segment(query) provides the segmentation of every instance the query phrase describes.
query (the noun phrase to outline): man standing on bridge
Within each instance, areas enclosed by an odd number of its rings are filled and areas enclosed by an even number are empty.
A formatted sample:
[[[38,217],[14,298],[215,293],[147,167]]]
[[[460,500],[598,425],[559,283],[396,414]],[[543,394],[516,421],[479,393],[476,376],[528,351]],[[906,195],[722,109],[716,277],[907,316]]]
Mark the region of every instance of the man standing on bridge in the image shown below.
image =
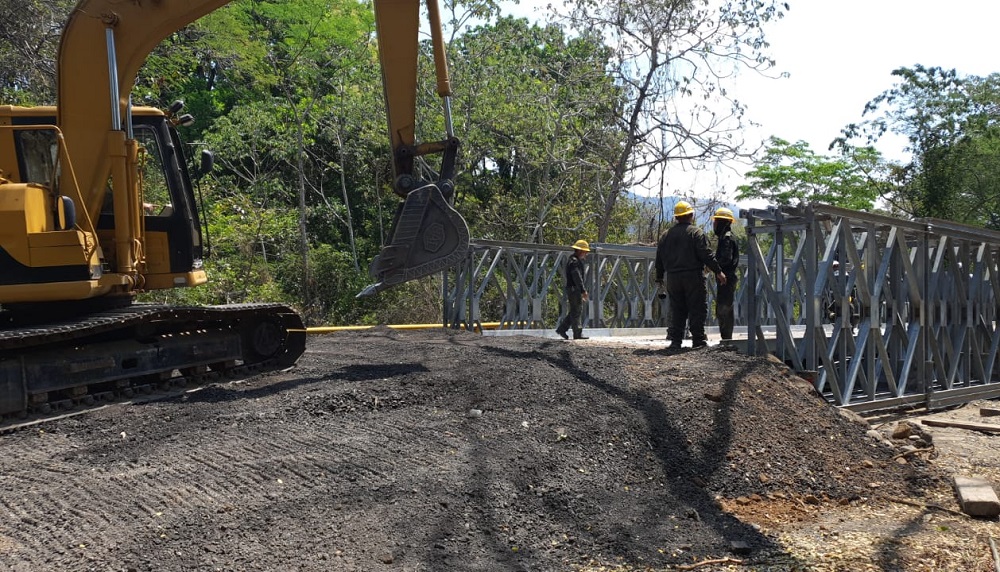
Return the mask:
[[[670,302],[670,322],[667,335],[670,349],[681,349],[686,323],[690,330],[694,348],[707,347],[707,337],[705,333],[705,323],[708,314],[707,301],[707,287],[703,273],[706,266],[711,269],[720,285],[725,285],[727,278],[709,246],[707,236],[697,225],[692,224],[694,220],[694,210],[688,202],[680,201],[674,206],[675,225],[662,235],[658,242],[655,264],[655,276],[657,285],[661,287],[666,276],[666,289]]]
[[[556,332],[564,339],[568,339],[567,331],[572,327],[574,340],[589,339],[582,335],[581,315],[583,302],[587,301],[588,297],[584,280],[585,271],[583,262],[590,250],[588,242],[582,239],[576,241],[573,246],[573,253],[569,258],[565,267],[565,290],[568,300],[569,308],[567,314],[557,327]]]
[[[715,256],[726,277],[725,282],[717,282],[716,297],[716,314],[721,339],[726,343],[732,340],[735,320],[734,309],[734,296],[737,283],[737,270],[739,262],[739,247],[733,235],[731,226],[735,219],[732,209],[721,207],[716,210],[712,218],[713,222],[713,231],[718,240]]]

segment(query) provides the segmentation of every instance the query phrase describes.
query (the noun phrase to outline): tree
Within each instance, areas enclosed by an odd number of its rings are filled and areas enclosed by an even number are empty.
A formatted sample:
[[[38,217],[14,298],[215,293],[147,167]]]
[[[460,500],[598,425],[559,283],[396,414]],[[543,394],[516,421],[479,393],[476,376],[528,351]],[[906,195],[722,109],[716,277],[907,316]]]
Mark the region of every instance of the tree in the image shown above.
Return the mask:
[[[462,85],[465,94],[456,108],[463,134],[463,168],[457,188],[470,208],[464,208],[477,235],[495,239],[565,243],[596,234],[598,205],[590,188],[605,185],[607,177],[599,151],[622,139],[616,132],[619,91],[604,72],[610,52],[595,37],[568,38],[560,27],[531,25],[524,19],[502,18],[494,24],[479,26],[455,40],[452,45],[456,83]]]
[[[880,176],[884,169],[884,162],[877,151],[870,147],[859,148],[843,147],[840,157],[828,157],[815,154],[803,140],[793,144],[772,136],[763,156],[750,171],[746,173],[747,183],[737,188],[737,200],[763,199],[772,204],[787,205],[803,201],[816,201],[857,210],[867,210],[872,208],[885,186],[884,177]]]
[[[56,103],[56,75],[55,64],[61,29],[76,0],[0,0],[0,57],[0,102],[7,104],[26,105]]]
[[[740,68],[763,72],[774,65],[764,52],[768,45],[763,32],[767,23],[783,16],[789,5],[771,0],[571,0],[565,21],[580,34],[612,39],[613,57],[606,70],[622,93],[621,107],[615,111],[623,138],[603,148],[602,166],[608,175],[607,184],[596,187],[602,206],[598,240],[605,240],[618,199],[634,185],[640,185],[670,162],[698,164],[744,155],[740,133],[744,106],[725,89],[725,78]]]
[[[853,138],[873,143],[889,132],[906,137],[912,158],[909,163],[896,166],[891,173],[892,190],[884,196],[897,211],[915,217],[935,217],[1000,228],[996,212],[1000,211],[1000,127],[996,120],[1000,106],[1000,73],[985,77],[961,76],[954,70],[917,65],[912,68],[899,68],[891,73],[900,80],[898,84],[876,97],[866,105],[864,113],[870,119],[846,126],[838,143],[844,145]]]

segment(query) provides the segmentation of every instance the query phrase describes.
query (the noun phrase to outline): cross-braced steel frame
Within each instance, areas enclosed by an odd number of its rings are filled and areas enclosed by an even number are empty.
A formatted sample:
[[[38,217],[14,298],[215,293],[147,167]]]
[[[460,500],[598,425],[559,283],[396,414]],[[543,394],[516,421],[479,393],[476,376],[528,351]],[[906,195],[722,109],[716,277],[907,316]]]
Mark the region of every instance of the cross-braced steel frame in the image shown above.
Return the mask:
[[[470,253],[462,264],[445,273],[444,320],[448,327],[478,328],[485,322],[499,322],[500,329],[554,328],[567,310],[563,271],[566,260],[573,252],[569,247],[523,243],[477,240],[472,242]],[[659,297],[654,278],[655,247],[593,243],[586,264],[586,281],[590,299],[584,306],[583,325],[589,328],[646,328],[667,327],[668,302]],[[735,302],[738,325],[742,325],[743,296],[738,290]],[[710,288],[709,305],[713,304],[714,292]],[[710,315],[709,324],[714,324],[714,316]]]
[[[745,211],[748,236],[747,284],[754,284],[753,294],[747,296],[748,354],[771,352],[799,371],[814,372],[814,387],[838,405],[860,410],[919,404],[929,408],[1000,395],[998,353],[1000,334],[996,321],[1000,291],[1000,233],[935,219],[903,220],[819,204]],[[774,327],[775,337],[765,336],[763,326]]]

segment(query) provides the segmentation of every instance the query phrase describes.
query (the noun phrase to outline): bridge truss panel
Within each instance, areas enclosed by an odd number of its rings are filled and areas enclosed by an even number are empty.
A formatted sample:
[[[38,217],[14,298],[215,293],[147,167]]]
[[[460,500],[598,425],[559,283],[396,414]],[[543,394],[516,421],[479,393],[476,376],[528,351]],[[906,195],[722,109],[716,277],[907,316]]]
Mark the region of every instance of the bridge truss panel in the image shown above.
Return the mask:
[[[495,322],[504,330],[554,328],[568,310],[564,286],[564,266],[572,251],[569,247],[524,243],[477,240],[472,242],[469,254],[464,262],[445,273],[444,302],[444,324],[454,328],[480,328],[484,322]],[[655,247],[593,243],[587,259],[585,279],[590,296],[584,306],[583,326],[591,328],[666,328],[669,302],[660,298],[655,283]],[[738,289],[734,303],[738,326],[743,324],[744,294]],[[709,305],[714,304],[714,281],[710,280]],[[714,325],[714,315],[710,313],[708,325]]]
[[[748,242],[747,282],[755,287],[747,300],[748,354],[772,352],[798,370],[811,372],[816,389],[835,403],[858,410],[916,403],[934,406],[1000,395],[1000,366],[996,358],[1000,340],[996,319],[1000,295],[1000,233],[935,219],[903,220],[814,203],[800,206],[746,211]],[[773,339],[764,332],[774,330]]]

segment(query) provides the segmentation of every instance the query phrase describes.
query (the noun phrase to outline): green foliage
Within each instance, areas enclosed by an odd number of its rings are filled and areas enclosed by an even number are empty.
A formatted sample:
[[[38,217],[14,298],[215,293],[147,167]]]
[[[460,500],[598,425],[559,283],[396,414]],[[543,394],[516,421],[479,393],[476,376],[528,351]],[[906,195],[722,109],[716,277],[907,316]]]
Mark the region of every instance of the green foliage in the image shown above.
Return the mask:
[[[369,298],[359,300],[354,297],[371,281],[366,272],[359,272],[356,268],[349,252],[337,251],[330,244],[317,246],[309,255],[312,266],[310,289],[312,289],[314,304],[310,311],[315,322],[332,325],[375,324],[375,311],[384,300]]]
[[[0,0],[0,74],[0,103],[18,105],[54,104],[56,100],[56,75],[55,62],[59,38],[59,29],[75,4],[75,0]]]
[[[866,210],[872,208],[883,187],[875,175],[883,169],[883,161],[879,153],[873,148],[843,147],[840,157],[828,157],[815,154],[804,141],[793,143],[772,136],[763,156],[753,169],[746,173],[747,183],[737,188],[737,200],[763,199],[772,204],[787,205],[805,201],[815,201],[857,210]]]
[[[292,138],[279,114],[274,112],[274,106],[264,103],[248,102],[216,121],[211,131],[205,133],[205,143],[216,152],[217,171],[216,176],[224,183],[216,188],[218,192],[230,195],[250,196],[261,203],[280,202],[294,205],[294,193],[290,190],[282,171],[291,157]]]
[[[559,27],[530,25],[525,19],[502,18],[493,25],[476,27],[453,43],[455,80],[469,93],[458,110],[464,136],[464,169],[459,180],[460,202],[478,236],[493,239],[564,243],[580,236],[597,236],[597,219],[594,215],[601,207],[592,189],[603,184],[606,173],[599,153],[609,139],[617,143],[614,111],[617,107],[617,90],[603,72],[610,53],[592,35],[569,39]]]
[[[200,138],[202,132],[211,126],[215,119],[226,114],[235,105],[264,99],[278,80],[268,63],[268,45],[261,38],[252,13],[253,1],[240,0],[208,14],[186,28],[175,33],[160,44],[149,57],[140,72],[133,93],[135,100],[144,104],[163,108],[170,105],[175,99],[184,99],[187,111],[198,119],[193,138]]]
[[[901,135],[907,139],[912,158],[908,164],[896,166],[890,174],[894,188],[886,197],[895,211],[918,217],[935,217],[1000,229],[1000,220],[996,214],[1000,209],[1000,129],[996,122],[996,110],[1000,102],[1000,73],[985,77],[961,76],[954,70],[916,65],[912,68],[899,68],[892,73],[899,81],[894,87],[879,95],[866,105],[865,114],[870,119],[845,127],[841,144],[853,138],[874,142],[889,132]]]
[[[296,233],[297,216],[294,209],[287,207],[264,208],[254,202],[249,195],[233,195],[214,202],[210,217],[209,232],[212,250],[212,288],[217,294],[217,298],[229,301],[253,301],[257,295],[266,294],[271,301],[278,292],[290,292],[289,283],[295,278],[284,273],[276,273],[275,269],[284,261],[297,255]]]

